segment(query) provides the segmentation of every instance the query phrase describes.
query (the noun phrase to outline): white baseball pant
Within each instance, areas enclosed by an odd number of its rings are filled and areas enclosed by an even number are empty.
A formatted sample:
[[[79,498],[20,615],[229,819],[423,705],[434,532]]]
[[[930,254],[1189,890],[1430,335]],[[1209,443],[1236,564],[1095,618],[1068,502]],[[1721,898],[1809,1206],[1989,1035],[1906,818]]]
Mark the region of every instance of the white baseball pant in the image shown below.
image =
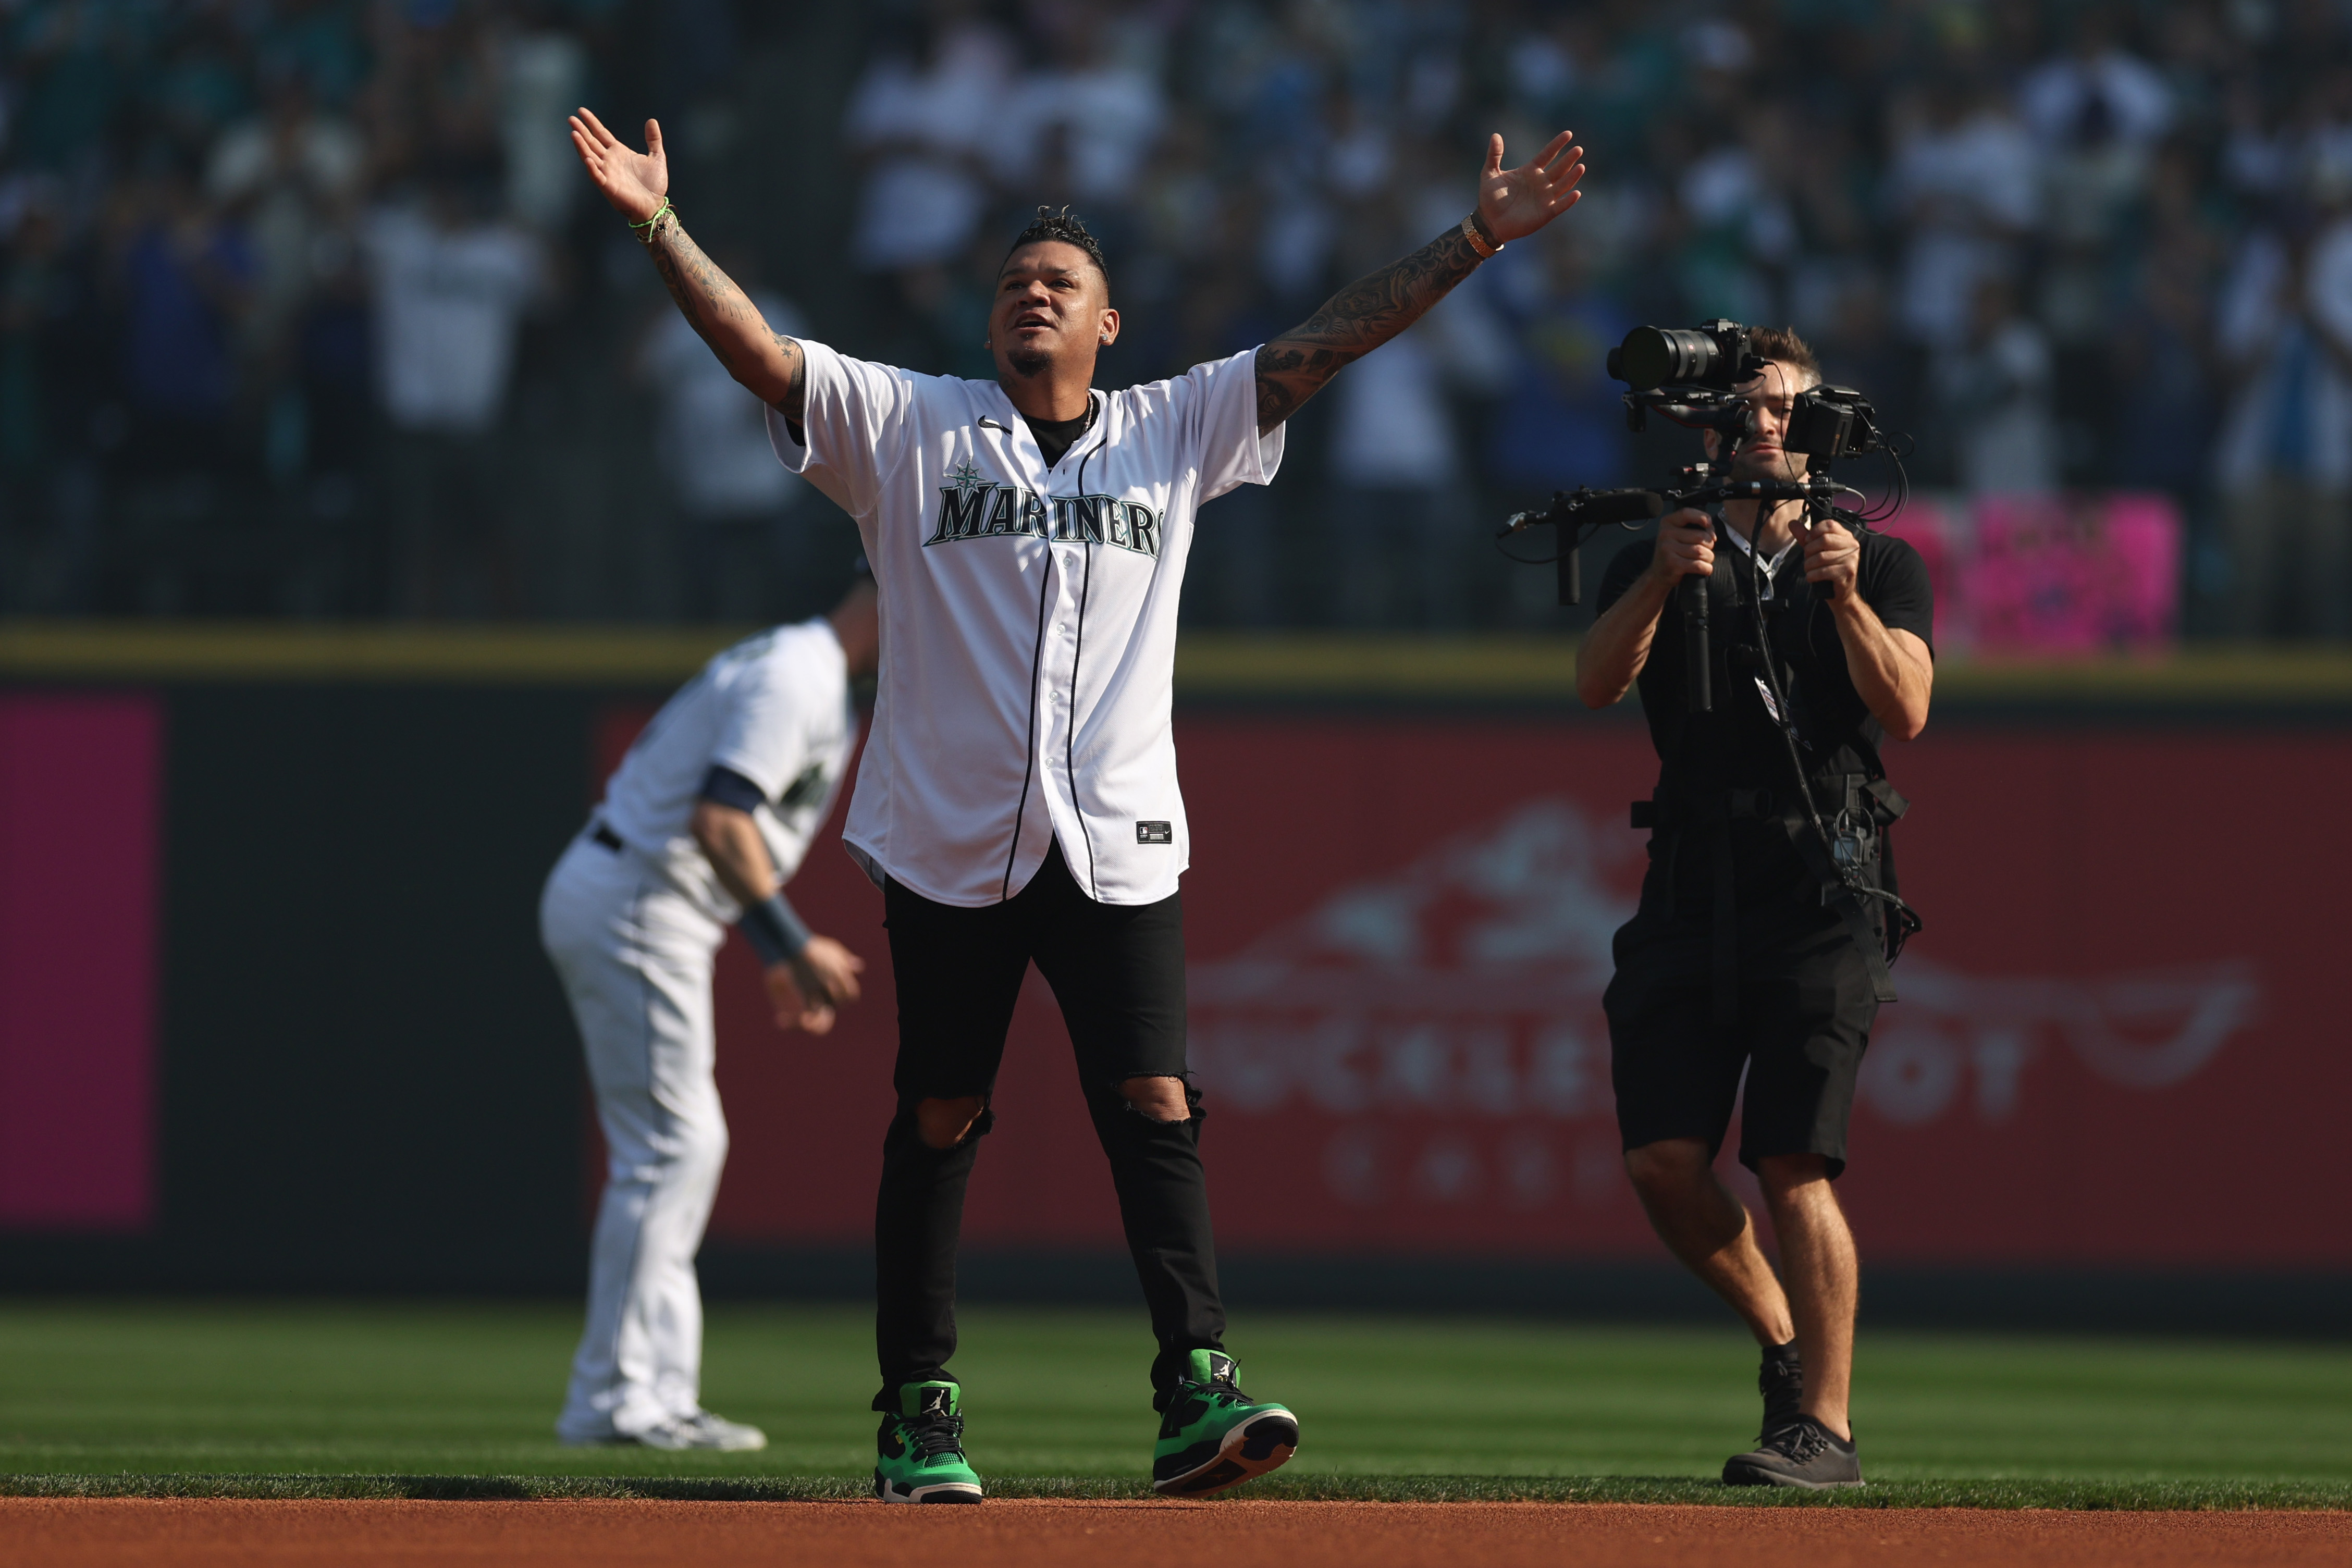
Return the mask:
[[[560,860],[544,888],[541,932],[577,1020],[608,1153],[607,1174],[593,1233],[586,1322],[557,1430],[567,1442],[625,1437],[698,1409],[703,1313],[694,1264],[730,1145],[716,1084],[711,977],[724,931],[629,852],[608,850],[583,834]]]

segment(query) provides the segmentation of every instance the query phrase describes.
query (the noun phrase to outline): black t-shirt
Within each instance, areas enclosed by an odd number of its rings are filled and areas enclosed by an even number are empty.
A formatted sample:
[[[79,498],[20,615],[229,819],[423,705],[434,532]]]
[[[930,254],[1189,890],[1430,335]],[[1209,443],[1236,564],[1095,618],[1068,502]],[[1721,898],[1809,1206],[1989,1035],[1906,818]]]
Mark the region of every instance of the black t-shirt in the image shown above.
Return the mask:
[[[1045,465],[1049,468],[1055,466],[1092,423],[1094,412],[1090,402],[1087,413],[1067,421],[1049,421],[1024,415],[1024,419],[1037,442]]]
[[[1687,711],[1684,629],[1679,592],[1668,600],[1636,686],[1661,764],[1659,794],[1698,808],[1727,789],[1768,790],[1785,800],[1793,787],[1785,745],[1766,706],[1748,583],[1750,561],[1738,543],[1725,539],[1708,586],[1712,713],[1696,716]],[[1805,579],[1802,548],[1790,548],[1773,576],[1762,615],[1801,743],[1801,756],[1809,774],[1864,772],[1867,767],[1860,741],[1874,751],[1884,736],[1853,684],[1833,615]],[[1911,632],[1933,648],[1933,595],[1925,563],[1912,545],[1888,535],[1864,531],[1858,574],[1860,594],[1889,628]],[[1733,826],[1735,883],[1741,906],[1810,888],[1811,883],[1784,831],[1772,821],[1737,821]],[[1676,907],[1696,915],[1712,904],[1711,871],[1697,835],[1687,835],[1675,858]],[[1655,541],[1644,538],[1623,547],[1604,572],[1595,612],[1606,612],[1651,564]]]

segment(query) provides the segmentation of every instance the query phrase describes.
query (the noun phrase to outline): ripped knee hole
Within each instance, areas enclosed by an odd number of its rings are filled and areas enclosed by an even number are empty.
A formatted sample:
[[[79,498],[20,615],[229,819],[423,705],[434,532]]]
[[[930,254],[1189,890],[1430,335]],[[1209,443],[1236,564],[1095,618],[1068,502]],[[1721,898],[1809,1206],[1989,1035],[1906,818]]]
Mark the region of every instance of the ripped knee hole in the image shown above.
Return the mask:
[[[929,1099],[919,1102],[916,1108],[919,1138],[929,1147],[943,1152],[956,1147],[968,1139],[987,1106],[984,1097],[970,1096],[954,1099]]]
[[[1192,1113],[1183,1079],[1171,1075],[1139,1075],[1121,1082],[1117,1090],[1130,1110],[1150,1121],[1165,1124],[1181,1124],[1192,1119]]]

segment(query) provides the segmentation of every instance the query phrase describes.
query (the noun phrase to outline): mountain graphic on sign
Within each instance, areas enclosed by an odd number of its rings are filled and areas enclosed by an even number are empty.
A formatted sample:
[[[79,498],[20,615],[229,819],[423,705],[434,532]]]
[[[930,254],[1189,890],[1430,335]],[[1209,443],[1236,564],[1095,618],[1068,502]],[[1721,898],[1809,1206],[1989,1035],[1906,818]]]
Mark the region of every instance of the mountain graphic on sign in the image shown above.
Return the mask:
[[[1610,885],[1609,872],[1641,854],[1639,842],[1626,832],[1597,831],[1581,808],[1566,799],[1546,798],[1525,803],[1495,825],[1454,837],[1391,875],[1341,889],[1311,912],[1282,925],[1229,957],[1191,967],[1189,984],[1195,1005],[1375,1006],[1514,1010],[1597,998],[1611,972],[1611,937],[1633,912],[1634,897]]]
[[[1297,1092],[1333,1111],[1409,1107],[1583,1115],[1606,1105],[1606,1034],[1599,1002],[1612,972],[1612,936],[1632,913],[1640,841],[1564,798],[1545,796],[1437,846],[1395,873],[1348,885],[1234,953],[1189,968],[1196,1056],[1204,1076],[1249,1109],[1269,1108]],[[1864,1070],[1864,1099],[1895,1122],[1928,1121],[1957,1102],[1969,1082],[1980,1117],[2000,1122],[2014,1110],[2022,1074],[2049,1048],[2063,1048],[2103,1081],[2138,1092],[2165,1089],[2191,1078],[2258,1015],[2263,989],[2253,963],[2242,957],[2101,977],[1974,977],[1941,965],[1915,947],[1895,972],[1902,1001],[1882,1011]]]

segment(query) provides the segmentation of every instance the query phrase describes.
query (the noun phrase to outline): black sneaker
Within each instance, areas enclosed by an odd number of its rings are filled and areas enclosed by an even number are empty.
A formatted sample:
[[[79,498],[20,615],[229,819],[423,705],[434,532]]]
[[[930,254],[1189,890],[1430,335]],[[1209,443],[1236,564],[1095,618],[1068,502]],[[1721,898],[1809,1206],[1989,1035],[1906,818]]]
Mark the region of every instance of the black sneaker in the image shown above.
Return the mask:
[[[1864,1485],[1855,1442],[1836,1437],[1813,1417],[1800,1416],[1780,1430],[1765,1434],[1756,1451],[1734,1457],[1725,1464],[1722,1479],[1725,1485],[1777,1486],[1808,1490]]]
[[[1763,1419],[1759,1431],[1759,1445],[1800,1417],[1803,1388],[1803,1364],[1794,1343],[1768,1348],[1763,1351],[1758,1384],[1763,1401]]]

